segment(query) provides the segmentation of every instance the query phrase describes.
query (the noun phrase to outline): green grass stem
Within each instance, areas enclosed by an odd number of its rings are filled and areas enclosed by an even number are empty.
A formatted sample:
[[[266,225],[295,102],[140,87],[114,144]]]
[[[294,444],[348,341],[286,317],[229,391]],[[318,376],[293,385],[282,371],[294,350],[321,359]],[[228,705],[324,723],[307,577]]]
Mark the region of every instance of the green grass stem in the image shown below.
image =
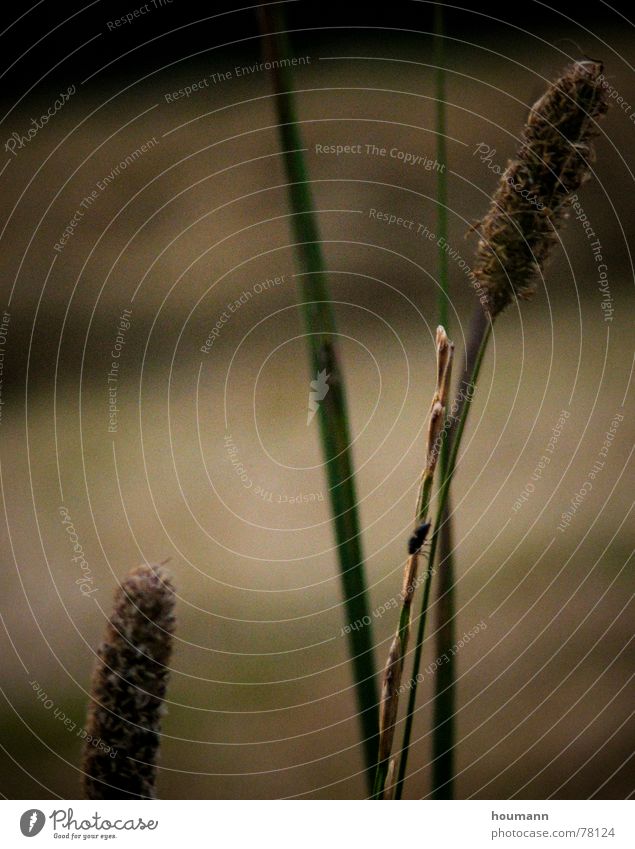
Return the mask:
[[[432,786],[434,798],[453,798],[455,725],[455,660],[451,649],[454,644],[455,592],[455,569],[452,540],[452,520],[449,505],[450,493],[448,489],[439,547],[439,573],[437,578],[436,656],[449,659],[437,669],[434,682],[433,721],[432,744],[433,751]],[[438,264],[439,287],[438,302],[438,321],[449,331],[449,261],[447,252],[440,246],[448,244],[448,186],[446,124],[446,77],[444,51],[444,31],[443,6],[439,3],[435,8],[434,31],[435,94],[436,112],[436,158],[441,167],[437,173],[437,226],[439,239]],[[450,438],[444,440],[439,460],[439,475],[442,482],[447,477],[450,443]]]
[[[321,442],[328,483],[347,625],[371,620],[362,550],[349,421],[343,376],[338,354],[335,319],[330,299],[322,247],[296,110],[291,68],[276,66],[272,72],[280,137],[286,173],[297,257],[303,274],[298,278],[312,377],[326,369],[329,390],[319,406],[318,416]],[[350,650],[369,786],[377,758],[378,702],[372,626],[362,626],[349,630]],[[279,7],[262,7],[261,16],[265,46],[270,59],[284,59],[290,56],[285,30],[283,14]]]

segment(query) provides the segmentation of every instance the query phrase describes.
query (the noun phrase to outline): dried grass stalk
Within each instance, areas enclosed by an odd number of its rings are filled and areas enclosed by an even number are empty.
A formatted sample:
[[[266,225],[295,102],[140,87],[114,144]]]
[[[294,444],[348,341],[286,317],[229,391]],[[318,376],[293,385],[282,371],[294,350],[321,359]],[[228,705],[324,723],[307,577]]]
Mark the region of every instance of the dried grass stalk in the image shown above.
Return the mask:
[[[384,671],[382,683],[379,730],[380,734],[379,753],[379,760],[384,761],[390,756],[394,734],[394,728],[397,715],[399,696],[399,689],[401,682],[403,663],[403,644],[398,632],[393,639]]]
[[[405,565],[402,589],[402,603],[399,624],[391,645],[383,674],[379,716],[379,745],[378,762],[374,790],[374,798],[390,798],[390,787],[385,795],[384,790],[388,773],[396,770],[397,758],[390,759],[396,723],[404,662],[410,630],[411,610],[412,602],[416,588],[419,556],[429,528],[425,520],[428,513],[434,475],[444,437],[445,408],[450,384],[454,347],[448,338],[444,328],[439,325],[436,334],[437,370],[437,383],[430,409],[425,466],[422,473],[415,517],[415,530],[408,543],[409,555]]]

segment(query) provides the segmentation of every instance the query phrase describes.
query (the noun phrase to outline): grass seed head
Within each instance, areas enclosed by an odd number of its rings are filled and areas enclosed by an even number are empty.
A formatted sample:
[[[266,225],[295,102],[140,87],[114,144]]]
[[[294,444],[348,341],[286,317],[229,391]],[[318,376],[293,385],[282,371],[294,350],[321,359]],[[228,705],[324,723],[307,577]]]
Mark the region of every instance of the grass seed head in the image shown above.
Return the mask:
[[[608,105],[601,63],[589,60],[572,63],[532,107],[522,134],[522,142],[515,159],[509,162],[486,216],[475,228],[479,234],[474,272],[487,294],[487,310],[493,318],[516,298],[528,299],[535,293],[536,276],[541,270],[556,236],[556,231],[567,215],[571,197],[589,177],[594,155],[592,140],[597,132],[597,120],[607,111]]]
[[[167,571],[163,567],[144,564],[131,571],[116,592],[113,612],[107,626],[104,640],[99,649],[93,678],[83,765],[85,796],[90,799],[155,798],[156,764],[160,740],[160,723],[164,708],[175,620],[174,613],[175,600],[174,589]]]

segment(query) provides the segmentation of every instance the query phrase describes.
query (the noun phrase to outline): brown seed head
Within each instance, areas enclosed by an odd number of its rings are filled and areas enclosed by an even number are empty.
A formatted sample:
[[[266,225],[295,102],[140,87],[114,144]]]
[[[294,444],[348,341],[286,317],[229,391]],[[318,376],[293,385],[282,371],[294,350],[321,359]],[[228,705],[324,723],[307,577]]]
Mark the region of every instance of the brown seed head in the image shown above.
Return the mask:
[[[597,131],[596,121],[607,111],[608,105],[603,79],[601,63],[588,60],[573,63],[532,107],[522,137],[522,145],[502,176],[488,213],[476,228],[479,234],[474,273],[486,291],[487,309],[493,318],[516,298],[530,298],[535,290],[535,276],[541,270],[554,241],[557,229],[566,217],[571,197],[588,178],[594,154],[591,142]]]
[[[155,798],[156,764],[160,739],[160,720],[163,713],[175,621],[174,614],[175,599],[173,586],[166,570],[162,566],[142,565],[130,572],[115,594],[114,609],[106,629],[105,639],[99,649],[93,678],[83,765],[84,773],[83,781],[86,798],[93,799]]]

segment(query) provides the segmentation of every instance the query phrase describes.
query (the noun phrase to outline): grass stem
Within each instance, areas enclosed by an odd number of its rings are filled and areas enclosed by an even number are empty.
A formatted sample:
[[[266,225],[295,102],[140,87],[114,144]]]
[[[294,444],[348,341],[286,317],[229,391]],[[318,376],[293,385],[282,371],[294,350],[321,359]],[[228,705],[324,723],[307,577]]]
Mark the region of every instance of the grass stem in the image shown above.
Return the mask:
[[[402,604],[397,631],[393,639],[384,672],[380,705],[379,750],[373,793],[375,799],[390,799],[394,790],[394,777],[388,782],[389,772],[393,772],[398,758],[391,758],[392,747],[400,695],[402,688],[402,674],[410,631],[412,603],[417,585],[418,562],[421,548],[429,531],[429,525],[426,521],[429,513],[435,472],[441,449],[445,441],[446,406],[451,380],[454,346],[448,338],[444,328],[439,325],[436,335],[437,369],[437,382],[430,409],[427,438],[426,459],[421,479],[415,514],[414,532],[408,543],[409,556],[405,566],[402,590]]]
[[[311,374],[315,377],[321,372],[326,372],[328,391],[319,406],[318,418],[337,548],[347,624],[371,621],[362,549],[345,388],[336,342],[336,325],[329,294],[323,252],[295,105],[291,64],[281,61],[290,58],[284,19],[281,7],[261,7],[260,16],[265,51],[268,59],[274,60],[272,73],[280,137],[288,186],[296,251],[303,274],[299,277],[306,338],[309,348]],[[372,788],[372,774],[377,758],[378,698],[371,625],[349,629],[350,649],[369,785]]]
[[[450,449],[447,475],[441,482],[438,493],[438,504],[430,546],[429,563],[434,564],[444,513],[446,508],[450,485],[455,472],[459,448],[491,330],[491,323],[487,321],[471,370],[467,391],[459,395],[463,400],[459,408],[454,407],[452,413],[456,426]],[[402,797],[405,778],[415,710],[419,669],[420,669],[431,584],[431,571],[429,570],[425,583],[418,625],[409,695],[402,748],[395,793],[397,799]],[[481,326],[474,321],[473,327]]]
[[[455,722],[455,660],[451,649],[454,644],[455,592],[455,569],[452,540],[452,522],[448,492],[446,509],[442,518],[442,527],[439,548],[439,574],[437,582],[436,627],[436,657],[447,657],[448,661],[438,667],[434,681],[433,722],[432,742],[433,750],[433,764],[432,785],[434,798],[453,798]],[[444,246],[448,243],[448,192],[446,126],[446,73],[444,65],[444,33],[443,6],[438,3],[435,7],[434,36],[435,91],[436,115],[436,159],[440,166],[437,176],[437,227],[439,239],[438,264],[439,287],[438,302],[438,321],[449,330],[449,258]],[[441,481],[447,478],[450,442],[449,435],[442,445],[439,467]]]

